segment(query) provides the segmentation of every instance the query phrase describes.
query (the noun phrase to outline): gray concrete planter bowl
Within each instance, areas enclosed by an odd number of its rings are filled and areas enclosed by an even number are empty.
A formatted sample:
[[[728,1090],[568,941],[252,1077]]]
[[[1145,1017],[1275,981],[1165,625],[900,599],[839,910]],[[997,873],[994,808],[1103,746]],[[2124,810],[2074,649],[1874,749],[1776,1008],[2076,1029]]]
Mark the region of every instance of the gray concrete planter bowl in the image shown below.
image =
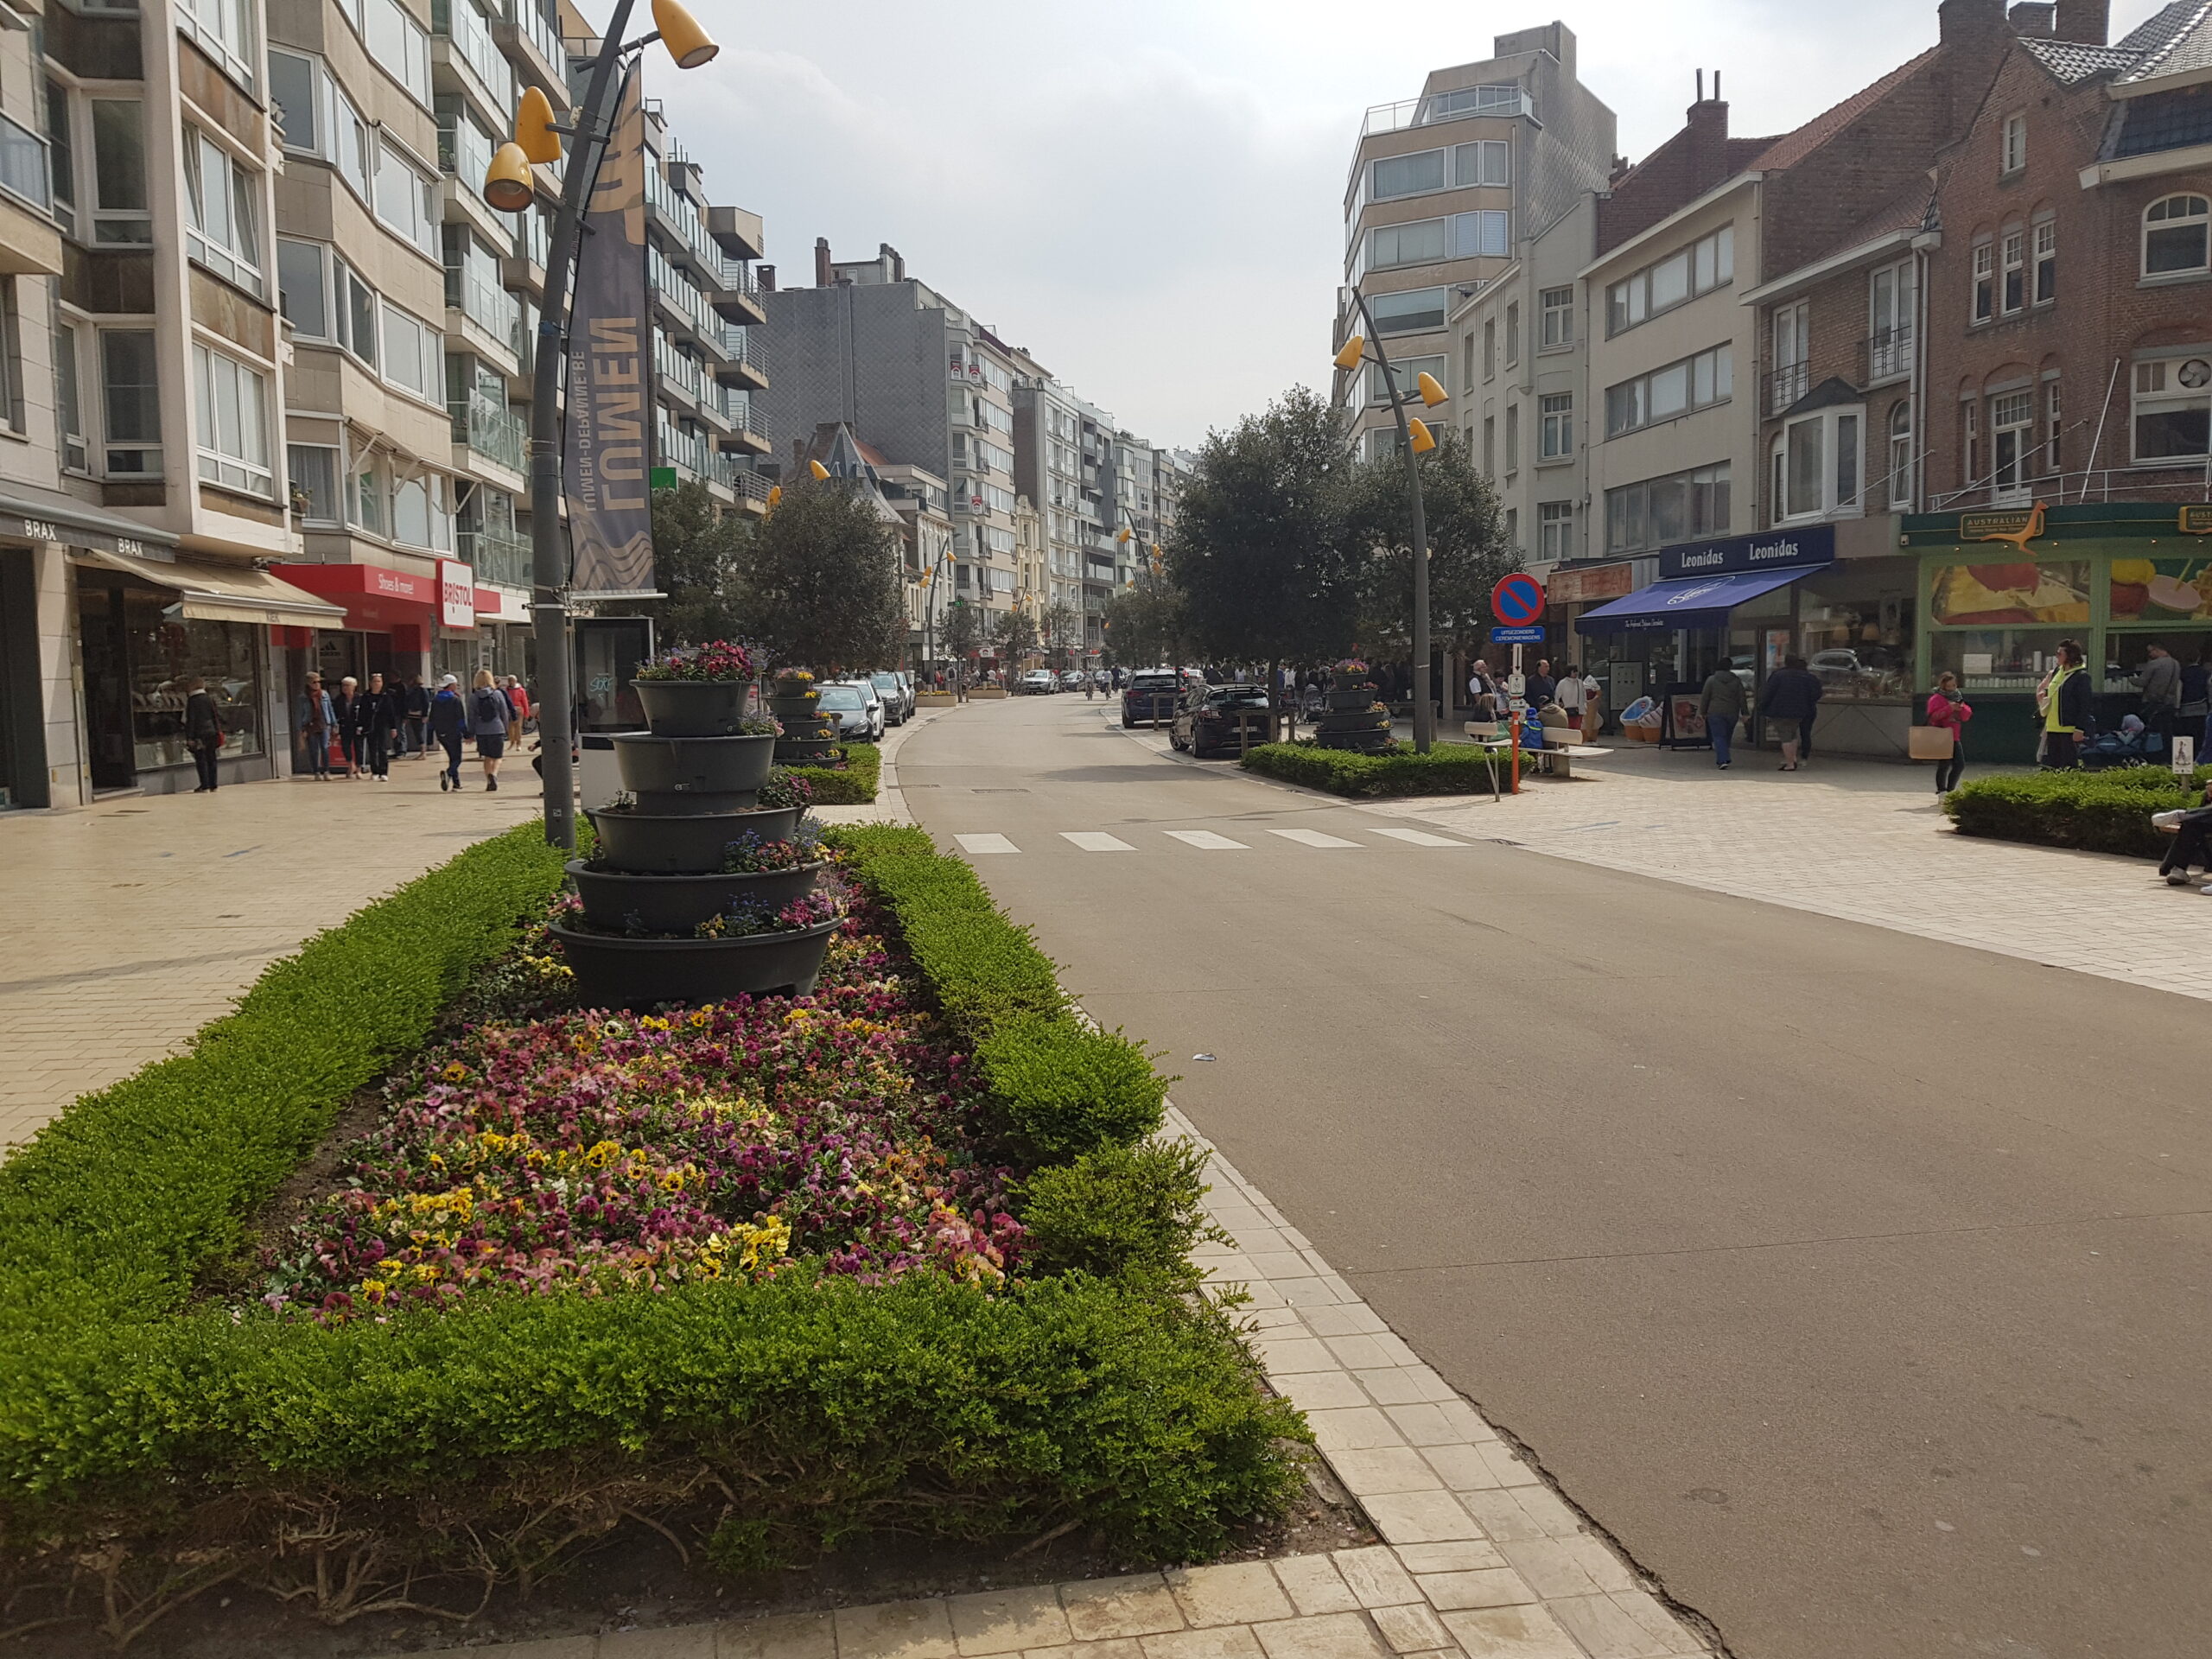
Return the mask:
[[[687,933],[709,918],[749,902],[778,910],[810,893],[827,863],[820,861],[786,870],[714,874],[640,874],[612,870],[594,870],[583,860],[568,862],[566,871],[581,899],[587,919],[601,927],[621,929],[635,925],[650,932]]]
[[[650,726],[656,734],[675,738],[737,735],[743,715],[748,687],[745,682],[637,680],[632,682]]]
[[[580,1001],[587,1007],[642,1008],[669,1002],[696,1004],[716,1001],[743,994],[809,994],[814,989],[830,939],[842,922],[835,918],[806,930],[724,939],[653,939],[611,938],[555,925],[549,930],[562,944],[567,963],[575,973]]]
[[[607,868],[640,874],[708,874],[721,869],[726,846],[749,830],[766,841],[787,840],[794,833],[800,814],[796,807],[753,810],[704,816],[681,816],[600,810],[589,813],[598,836],[601,860]]]
[[[728,794],[756,792],[766,781],[778,739],[772,734],[709,737],[670,736],[656,732],[615,734],[612,736],[623,785],[639,794]]]

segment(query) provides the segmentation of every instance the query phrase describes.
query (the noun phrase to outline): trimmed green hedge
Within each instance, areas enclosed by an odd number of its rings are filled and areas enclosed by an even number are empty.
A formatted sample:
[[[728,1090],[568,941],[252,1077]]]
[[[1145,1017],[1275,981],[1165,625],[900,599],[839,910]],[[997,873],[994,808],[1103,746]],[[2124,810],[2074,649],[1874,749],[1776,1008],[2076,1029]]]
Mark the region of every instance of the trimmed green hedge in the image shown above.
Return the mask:
[[[1260,1389],[1255,1365],[1217,1310],[1187,1295],[1198,1177],[1189,1154],[1129,1147],[1160,1122],[1162,1084],[1134,1044],[1082,1027],[1028,937],[994,909],[970,872],[912,830],[842,829],[855,875],[890,908],[949,1020],[981,1052],[1009,1136],[1087,1154],[1032,1175],[1044,1278],[994,1294],[930,1274],[872,1287],[796,1273],[766,1282],[689,1282],[664,1294],[471,1297],[458,1306],[327,1328],[179,1305],[353,1091],[427,1036],[438,1007],[557,885],[560,861],[526,825],[400,890],[278,966],[187,1055],[77,1103],[0,1176],[0,1507],[18,1587],[54,1570],[55,1599],[93,1559],[36,1550],[99,1537],[194,1550],[272,1586],[379,1561],[388,1591],[419,1568],[528,1579],[630,1514],[707,1516],[710,1560],[732,1569],[796,1561],[868,1527],[976,1540],[1081,1522],[1154,1560],[1217,1554],[1236,1522],[1281,1512],[1300,1478],[1281,1442],[1306,1436],[1297,1412]]]
[[[804,779],[813,789],[816,805],[872,804],[877,798],[881,762],[880,748],[875,744],[855,743],[845,747],[846,766],[842,768],[800,766],[789,768],[795,775]]]
[[[1254,749],[1239,762],[1244,769],[1294,784],[1355,798],[1432,795],[1491,794],[1493,778],[1479,751],[1466,744],[1441,744],[1425,755],[1407,749],[1377,755],[1297,744],[1269,744]],[[1499,786],[1506,782],[1506,762],[1499,762]],[[1525,782],[1533,769],[1524,766],[1522,775]]]
[[[2143,766],[2095,772],[2072,771],[1982,778],[1967,782],[1945,798],[1944,809],[1961,833],[2075,849],[2162,859],[2172,841],[2149,823],[2153,812],[2200,804],[2212,766],[2198,768],[2185,795],[2179,779],[2169,770]]]

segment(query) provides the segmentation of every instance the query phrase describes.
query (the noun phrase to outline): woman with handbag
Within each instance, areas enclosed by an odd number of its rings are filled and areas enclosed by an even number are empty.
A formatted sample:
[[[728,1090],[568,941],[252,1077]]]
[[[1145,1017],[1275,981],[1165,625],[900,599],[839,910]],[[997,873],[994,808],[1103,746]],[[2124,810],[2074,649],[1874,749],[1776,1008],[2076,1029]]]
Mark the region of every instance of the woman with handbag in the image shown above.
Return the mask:
[[[2042,715],[2043,741],[2040,759],[2044,769],[2067,770],[2078,766],[2080,741],[2093,730],[2091,697],[2083,649],[2076,640],[2064,639],[2057,644],[2057,664],[2037,690],[2037,706]]]
[[[1939,799],[1958,787],[1964,765],[1963,731],[1974,715],[1970,705],[1965,701],[1955,675],[1948,671],[1940,674],[1937,685],[1926,704],[1927,725],[1951,733],[1951,751],[1948,759],[1937,760],[1935,791]]]

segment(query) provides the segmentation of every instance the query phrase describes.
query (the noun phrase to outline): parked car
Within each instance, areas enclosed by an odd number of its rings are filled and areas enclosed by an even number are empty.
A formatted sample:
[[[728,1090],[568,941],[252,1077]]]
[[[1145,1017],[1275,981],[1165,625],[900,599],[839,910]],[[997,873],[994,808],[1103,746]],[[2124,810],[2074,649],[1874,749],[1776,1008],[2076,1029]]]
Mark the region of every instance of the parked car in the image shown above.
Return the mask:
[[[1085,678],[1080,671],[1070,670],[1062,671],[1058,677],[1060,689],[1070,691],[1082,690]]]
[[[819,687],[817,712],[836,721],[836,736],[848,741],[877,741],[881,739],[885,728],[885,712],[882,702],[870,682],[839,681]]]
[[[1022,676],[1016,689],[1020,693],[1032,695],[1046,694],[1057,691],[1058,688],[1058,679],[1050,670],[1036,669],[1028,671]]]
[[[1210,752],[1236,753],[1241,751],[1240,726],[1249,723],[1253,728],[1249,741],[1254,746],[1267,741],[1268,693],[1264,687],[1249,684],[1225,684],[1192,691],[1185,697],[1171,730],[1171,747],[1204,760]],[[1260,710],[1257,719],[1248,712]]]
[[[899,675],[890,671],[878,671],[869,676],[869,681],[880,697],[884,708],[886,725],[902,726],[912,711]]]
[[[918,687],[917,677],[911,671],[898,671],[895,676],[901,686],[907,712],[910,716],[918,710]]]
[[[1172,717],[1184,694],[1184,682],[1177,671],[1169,668],[1132,671],[1122,691],[1122,721],[1124,729],[1133,728],[1141,721],[1153,721]]]

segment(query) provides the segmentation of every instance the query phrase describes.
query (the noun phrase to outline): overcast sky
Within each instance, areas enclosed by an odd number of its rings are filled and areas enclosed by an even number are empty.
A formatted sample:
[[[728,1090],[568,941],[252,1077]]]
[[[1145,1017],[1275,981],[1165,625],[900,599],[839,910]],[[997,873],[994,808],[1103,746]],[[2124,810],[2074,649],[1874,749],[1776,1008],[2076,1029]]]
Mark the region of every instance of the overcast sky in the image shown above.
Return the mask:
[[[1341,276],[1341,200],[1361,112],[1370,105],[1415,96],[1428,69],[1488,57],[1493,34],[1561,18],[1579,35],[1581,79],[1618,113],[1620,149],[1638,159],[1679,126],[1699,67],[1720,70],[1738,135],[1786,131],[1935,41],[1936,0],[1571,0],[1560,6],[1389,8],[1297,0],[755,0],[728,7],[692,2],[723,47],[717,61],[687,74],[652,53],[647,86],[705,173],[710,198],[760,212],[781,283],[810,283],[814,238],[827,236],[838,258],[868,257],[885,241],[904,252],[910,270],[1154,442],[1189,445],[1294,383],[1325,384],[1334,289]],[[2113,38],[2158,9],[2157,0],[2114,0]]]

